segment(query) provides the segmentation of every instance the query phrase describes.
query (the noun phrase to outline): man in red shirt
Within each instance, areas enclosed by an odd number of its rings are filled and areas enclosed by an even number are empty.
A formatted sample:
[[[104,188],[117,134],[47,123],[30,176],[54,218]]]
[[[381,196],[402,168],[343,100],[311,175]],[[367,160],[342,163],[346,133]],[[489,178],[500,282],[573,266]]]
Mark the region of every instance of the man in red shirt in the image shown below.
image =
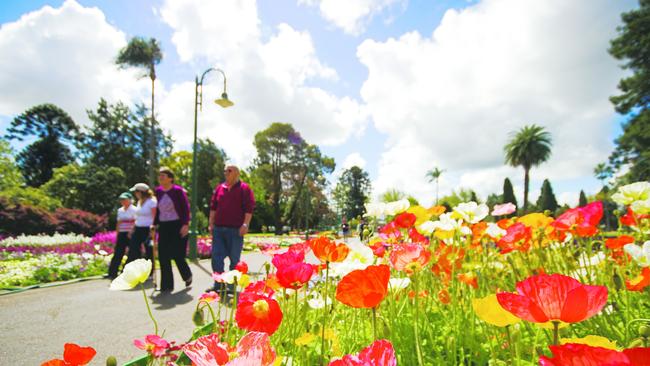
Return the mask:
[[[224,169],[225,182],[217,185],[211,199],[209,222],[209,228],[213,234],[212,251],[212,268],[214,272],[224,273],[224,259],[228,256],[230,263],[230,270],[234,269],[240,259],[243,243],[243,236],[247,233],[255,204],[253,191],[248,184],[240,180],[239,168],[233,165],[229,165]],[[219,284],[215,283],[214,290],[220,291]]]

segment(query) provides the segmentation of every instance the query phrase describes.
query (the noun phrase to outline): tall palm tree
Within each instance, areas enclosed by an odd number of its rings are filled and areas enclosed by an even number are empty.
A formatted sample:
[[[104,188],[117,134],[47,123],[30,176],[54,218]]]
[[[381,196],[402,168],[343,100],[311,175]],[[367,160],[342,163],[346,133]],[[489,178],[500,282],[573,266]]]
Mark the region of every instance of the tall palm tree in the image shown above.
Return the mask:
[[[119,51],[116,61],[116,64],[123,68],[130,67],[135,67],[142,68],[145,72],[144,77],[149,77],[151,81],[151,134],[149,157],[149,176],[150,184],[155,184],[155,176],[154,167],[156,159],[155,153],[156,151],[155,116],[155,108],[154,88],[156,77],[155,66],[161,62],[163,55],[159,43],[155,38],[145,39],[141,37],[133,37],[126,46]]]
[[[551,147],[552,143],[550,133],[546,132],[543,127],[540,126],[534,125],[525,126],[515,133],[511,133],[512,139],[504,146],[505,156],[505,162],[514,167],[521,166],[525,169],[524,186],[524,197],[523,210],[526,212],[528,202],[529,182],[529,174],[531,167],[539,165],[548,160],[551,154]]]
[[[426,175],[429,179],[429,182],[433,182],[435,179],[436,185],[436,205],[438,204],[439,178],[441,175],[445,170],[443,169],[439,169],[437,166],[433,169],[428,171]]]

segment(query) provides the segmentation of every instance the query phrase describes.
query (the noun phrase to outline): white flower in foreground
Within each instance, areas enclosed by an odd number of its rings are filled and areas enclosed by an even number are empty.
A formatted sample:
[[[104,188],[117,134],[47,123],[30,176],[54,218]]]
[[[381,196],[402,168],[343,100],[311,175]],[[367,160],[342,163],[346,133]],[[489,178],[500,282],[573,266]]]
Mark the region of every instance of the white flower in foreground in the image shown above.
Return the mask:
[[[371,248],[361,243],[355,242],[351,242],[346,245],[351,249],[345,260],[341,262],[330,263],[330,273],[336,277],[342,277],[355,270],[361,270],[366,268],[374,263],[374,255]]]
[[[368,203],[365,205],[366,211],[366,216],[378,218],[380,218],[385,214],[386,208],[386,204],[382,203]]]
[[[650,214],[650,199],[645,199],[647,200],[640,200],[633,202],[630,206],[635,213],[638,214]]]
[[[628,244],[624,246],[624,251],[628,254],[642,267],[650,267],[650,241],[646,241],[642,247],[634,244]]]
[[[496,240],[500,239],[503,236],[508,232],[497,225],[498,224],[492,223],[488,223],[488,226],[485,232],[487,235]]]
[[[612,196],[612,200],[620,204],[629,205],[636,201],[644,201],[650,199],[650,182],[637,182],[631,184],[620,187],[616,193]]]
[[[405,277],[406,278],[390,278],[389,281],[389,288],[394,291],[396,291],[404,289],[410,285],[411,281],[409,278]]]
[[[327,301],[324,301],[321,295],[320,294],[316,294],[307,300],[309,306],[313,309],[322,309],[325,305],[326,302],[328,306],[332,304],[332,302],[330,298],[328,296]]]
[[[122,273],[116,278],[112,282],[110,286],[110,290],[128,290],[133,288],[139,284],[145,282],[149,276],[152,266],[151,260],[137,259],[125,265]]]
[[[465,221],[469,223],[474,224],[480,221],[488,215],[489,209],[487,205],[483,204],[478,204],[472,201],[473,202],[461,203],[454,208],[454,212],[461,218]]]
[[[426,235],[431,235],[436,228],[436,227],[433,221],[425,221],[417,227],[418,230],[421,234]]]
[[[217,282],[221,282],[229,284],[234,284],[236,278],[237,280],[241,279],[243,274],[240,271],[236,270],[231,270],[221,274],[217,273],[213,273],[212,278]]]
[[[407,210],[410,206],[410,202],[406,199],[402,199],[402,200],[386,203],[385,214],[390,215],[395,215],[402,212]]]

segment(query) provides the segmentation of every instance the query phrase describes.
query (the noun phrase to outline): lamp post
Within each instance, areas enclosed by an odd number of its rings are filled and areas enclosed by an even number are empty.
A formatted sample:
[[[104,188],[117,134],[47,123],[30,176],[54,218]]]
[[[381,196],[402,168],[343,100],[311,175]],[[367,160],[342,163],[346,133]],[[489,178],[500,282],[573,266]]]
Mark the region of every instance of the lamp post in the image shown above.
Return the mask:
[[[195,81],[194,129],[192,168],[192,189],[191,198],[192,202],[191,209],[191,219],[189,235],[190,235],[189,242],[190,248],[189,253],[189,257],[192,261],[197,259],[197,233],[196,208],[198,204],[197,191],[197,174],[196,170],[197,160],[197,125],[199,106],[202,111],[202,88],[204,79],[207,74],[212,71],[217,71],[221,73],[223,77],[223,92],[220,99],[215,100],[215,103],[223,108],[227,108],[233,106],[233,102],[229,100],[226,91],[226,78],[225,74],[221,69],[215,68],[208,68],[200,77],[196,76]]]

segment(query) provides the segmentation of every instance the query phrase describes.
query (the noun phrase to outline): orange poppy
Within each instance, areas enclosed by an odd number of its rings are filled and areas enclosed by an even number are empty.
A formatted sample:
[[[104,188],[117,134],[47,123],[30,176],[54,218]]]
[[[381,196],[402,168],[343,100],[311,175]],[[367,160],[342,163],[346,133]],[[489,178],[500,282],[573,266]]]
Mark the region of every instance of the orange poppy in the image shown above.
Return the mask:
[[[438,296],[438,300],[443,304],[449,304],[451,301],[451,297],[448,290],[447,289],[443,289],[439,291],[437,295]]]
[[[309,241],[309,245],[317,258],[324,263],[338,262],[342,262],[346,258],[350,251],[348,246],[344,244],[338,244],[331,240],[326,237],[320,237]]]
[[[631,291],[643,291],[645,287],[650,286],[650,267],[645,267],[640,274],[636,277],[630,280],[625,281],[627,289]]]
[[[82,347],[78,345],[71,343],[66,343],[64,346],[64,352],[63,359],[55,359],[44,362],[41,366],[53,366],[64,365],[79,366],[88,364],[92,360],[96,354],[96,350],[91,347]]]
[[[457,275],[458,280],[474,288],[478,288],[477,276],[473,273],[471,272],[467,272],[469,273],[462,273]]]
[[[336,293],[336,299],[349,306],[356,308],[374,308],[384,299],[388,291],[388,284],[390,276],[390,268],[386,265],[372,265],[362,270],[355,270],[343,277],[337,286]]]

